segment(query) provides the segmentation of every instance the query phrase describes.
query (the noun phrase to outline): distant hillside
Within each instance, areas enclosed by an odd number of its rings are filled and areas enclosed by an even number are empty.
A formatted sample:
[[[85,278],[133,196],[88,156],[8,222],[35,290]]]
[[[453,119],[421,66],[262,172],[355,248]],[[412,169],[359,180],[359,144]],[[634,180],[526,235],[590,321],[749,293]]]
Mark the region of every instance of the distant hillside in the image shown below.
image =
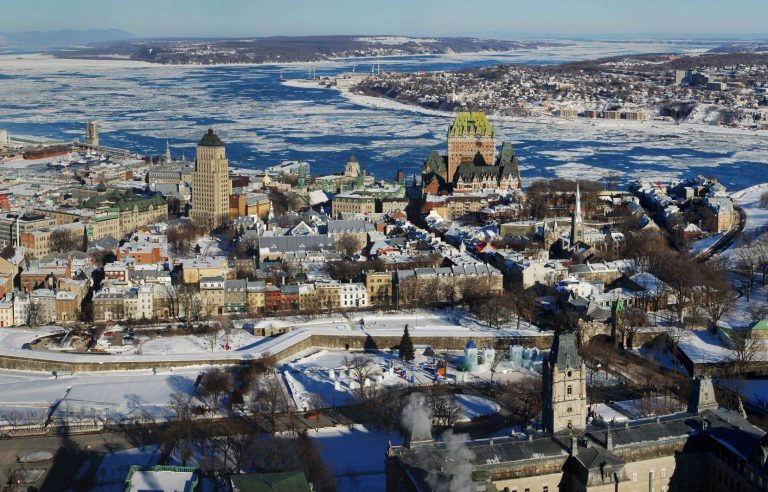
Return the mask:
[[[0,46],[25,49],[42,48],[67,48],[116,41],[134,39],[134,35],[123,30],[117,29],[87,30],[74,30],[69,29],[47,32],[35,31],[0,33]]]
[[[553,43],[525,42],[471,38],[420,38],[397,36],[319,36],[289,37],[276,37],[225,39],[139,39],[109,43],[58,53],[58,57],[92,59],[125,58],[161,64],[201,64],[307,62],[352,57],[397,56],[494,51],[498,52],[557,45]]]

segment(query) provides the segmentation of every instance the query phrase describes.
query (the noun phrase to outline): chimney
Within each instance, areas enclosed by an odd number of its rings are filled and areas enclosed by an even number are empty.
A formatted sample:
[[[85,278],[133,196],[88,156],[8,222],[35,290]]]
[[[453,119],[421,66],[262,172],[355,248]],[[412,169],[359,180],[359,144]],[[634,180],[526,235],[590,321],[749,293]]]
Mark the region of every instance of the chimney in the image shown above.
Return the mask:
[[[571,435],[571,444],[570,455],[574,457],[578,455],[578,443],[577,439],[575,435]]]
[[[610,430],[609,430],[605,432],[605,446],[607,450],[612,450],[613,448],[613,439],[612,434]]]

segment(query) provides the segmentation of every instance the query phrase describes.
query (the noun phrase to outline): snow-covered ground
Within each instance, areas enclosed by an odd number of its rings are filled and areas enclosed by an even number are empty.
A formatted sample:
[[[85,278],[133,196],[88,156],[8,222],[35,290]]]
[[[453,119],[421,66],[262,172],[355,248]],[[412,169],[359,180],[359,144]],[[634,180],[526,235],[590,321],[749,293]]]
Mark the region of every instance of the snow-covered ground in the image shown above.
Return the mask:
[[[344,359],[357,355],[363,355],[370,359],[373,369],[369,378],[371,385],[383,387],[414,385],[431,385],[435,382],[434,370],[436,358],[424,355],[418,349],[415,360],[411,363],[405,363],[388,350],[371,353],[349,352],[340,350],[308,349],[297,354],[291,359],[283,362],[279,368],[283,380],[296,408],[301,409],[309,409],[313,394],[319,396],[327,406],[346,404],[352,400],[358,387],[353,372],[349,371]],[[457,368],[464,356],[455,354],[444,354],[447,364],[446,376],[440,379],[448,383],[489,380],[492,376],[497,381],[502,380],[511,382],[533,372],[500,363],[497,373],[493,375],[489,372],[474,374],[458,371]],[[465,410],[465,417],[469,419],[497,412],[498,408],[493,402],[479,398],[463,395],[459,402]]]
[[[739,392],[743,398],[753,404],[764,408],[768,408],[768,379],[718,379],[713,382],[718,386]]]
[[[689,252],[695,255],[703,252],[709,249],[713,246],[723,237],[724,233],[716,234],[694,241],[691,245]]]
[[[665,397],[660,396],[656,397],[646,398],[641,399],[620,401],[612,403],[611,406],[614,410],[626,416],[631,420],[658,415],[665,415],[678,412],[685,409],[685,405],[672,397]]]
[[[459,394],[455,396],[458,403],[461,405],[463,413],[463,420],[468,421],[480,417],[491,415],[498,413],[501,409],[499,404],[489,399],[474,395]]]
[[[320,334],[339,337],[400,336],[407,324],[412,336],[473,338],[477,340],[489,340],[499,337],[520,336],[550,336],[550,332],[541,332],[535,327],[525,324],[518,330],[513,322],[503,330],[495,330],[482,323],[462,309],[450,310],[426,310],[409,313],[386,314],[382,312],[351,313],[311,319],[305,317],[265,318],[253,322],[256,328],[269,326],[286,328],[288,332],[280,336],[267,338],[256,337],[239,328],[232,331],[229,340],[230,350],[225,350],[226,337],[222,334],[217,341],[213,351],[215,358],[235,361],[254,358],[266,353],[277,353],[306,339],[313,334]],[[24,348],[39,338],[63,331],[61,327],[49,326],[34,329],[20,328],[8,328],[0,331],[0,354],[46,360],[101,363],[107,359],[111,362],[153,361],[205,361],[211,359],[210,340],[206,337],[189,336],[183,337],[144,339],[137,329],[138,344],[115,354],[93,354],[46,351],[31,351]],[[239,321],[237,326],[243,326],[248,321]]]
[[[33,423],[43,422],[50,409],[58,403],[53,417],[62,419],[71,416],[92,416],[101,421],[106,417],[112,422],[140,419],[146,416],[161,419],[171,414],[168,405],[173,392],[191,394],[196,377],[208,368],[202,367],[178,369],[155,374],[151,371],[119,371],[62,375],[57,378],[50,375],[12,371],[0,371],[0,421],[7,420],[9,415],[17,415]]]
[[[732,193],[731,197],[737,205],[741,206],[747,217],[744,231],[744,235],[753,239],[758,235],[766,233],[768,224],[768,209],[761,207],[759,201],[762,194],[768,192],[768,183],[763,183]],[[736,247],[742,246],[742,243],[737,243]]]
[[[603,421],[609,423],[622,423],[629,420],[629,419],[626,415],[607,405],[603,403],[600,403],[591,405],[591,410],[601,417],[602,417]]]
[[[730,350],[725,347],[717,336],[710,331],[704,330],[688,330],[679,342],[679,347],[693,363],[714,363],[728,360],[732,355]]]
[[[402,436],[398,433],[377,432],[360,425],[350,427],[340,427],[320,429],[316,432],[310,432],[310,436],[319,444],[322,457],[337,480],[340,492],[372,491],[386,491],[386,485],[384,463],[385,453],[390,442],[394,445],[402,445]]]
[[[108,454],[103,457],[94,476],[94,485],[90,490],[93,492],[122,492],[125,487],[125,480],[129,470],[132,465],[148,466],[153,466],[157,464],[160,457],[159,445],[151,445],[141,448],[134,448],[113,452]]]

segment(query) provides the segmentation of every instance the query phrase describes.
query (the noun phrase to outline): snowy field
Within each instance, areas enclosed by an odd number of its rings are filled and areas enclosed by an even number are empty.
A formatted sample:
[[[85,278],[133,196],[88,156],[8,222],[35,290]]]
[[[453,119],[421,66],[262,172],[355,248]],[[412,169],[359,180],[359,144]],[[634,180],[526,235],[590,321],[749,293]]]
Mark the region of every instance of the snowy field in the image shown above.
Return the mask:
[[[151,445],[141,448],[132,448],[114,452],[104,455],[94,476],[94,486],[89,490],[92,492],[122,492],[125,488],[125,480],[131,465],[150,466],[157,465],[160,457],[160,450],[158,445]]]
[[[250,322],[239,320],[228,339],[221,333],[214,345],[213,355],[210,348],[210,339],[205,336],[188,336],[168,338],[143,336],[137,329],[137,345],[116,349],[114,354],[81,354],[47,351],[31,351],[24,348],[39,338],[61,332],[62,328],[54,326],[38,328],[34,330],[23,328],[10,328],[0,331],[0,353],[20,357],[31,357],[47,360],[87,362],[102,362],[107,357],[114,362],[148,361],[207,361],[212,355],[219,359],[241,360],[254,358],[266,353],[276,353],[304,340],[314,334],[344,337],[389,336],[400,336],[407,324],[413,336],[450,336],[463,338],[490,339],[502,336],[549,336],[549,332],[539,332],[537,328],[524,324],[517,330],[514,325],[498,331],[480,322],[465,311],[457,309],[453,310],[417,311],[391,315],[378,312],[354,313],[309,319],[304,317],[266,318],[252,321],[256,328],[270,327],[284,327],[288,333],[275,337],[266,338],[250,335],[247,331],[239,328]],[[106,349],[108,345],[100,341],[100,347]],[[226,351],[227,339],[231,348]]]
[[[101,421],[106,417],[113,422],[140,419],[146,416],[162,419],[171,414],[168,404],[174,391],[190,395],[196,378],[206,367],[180,369],[154,374],[150,371],[121,371],[62,375],[57,378],[39,373],[11,371],[0,371],[0,421],[7,420],[9,415],[17,415],[32,422],[41,422],[54,407],[54,419],[85,415],[94,417]]]
[[[336,477],[340,492],[355,492],[359,491],[374,492],[386,490],[384,459],[387,448],[390,442],[394,445],[403,445],[402,436],[398,433],[386,433],[370,430],[360,424],[350,427],[339,427],[322,429],[309,434],[319,445],[323,459],[330,466],[332,474]]]
[[[361,354],[370,359],[373,369],[370,375],[368,384],[381,387],[416,385],[430,385],[434,383],[434,357],[422,355],[418,349],[414,362],[406,364],[392,353],[383,351],[363,354],[359,352],[335,351],[323,349],[309,349],[298,354],[290,360],[283,362],[279,368],[283,381],[296,408],[303,410],[310,409],[313,395],[318,395],[327,406],[345,405],[353,400],[356,391],[359,387],[353,372],[349,371],[344,359]],[[499,412],[500,408],[497,404],[484,398],[467,395],[458,395],[457,399],[464,411],[463,421]],[[491,379],[490,372],[475,374],[459,373],[456,369],[463,357],[459,355],[446,355],[448,365],[446,375],[440,379],[445,383],[454,383],[460,381],[472,382]],[[504,369],[505,373],[501,374],[501,363],[499,373],[495,375],[495,380],[514,381],[532,372],[521,369]]]

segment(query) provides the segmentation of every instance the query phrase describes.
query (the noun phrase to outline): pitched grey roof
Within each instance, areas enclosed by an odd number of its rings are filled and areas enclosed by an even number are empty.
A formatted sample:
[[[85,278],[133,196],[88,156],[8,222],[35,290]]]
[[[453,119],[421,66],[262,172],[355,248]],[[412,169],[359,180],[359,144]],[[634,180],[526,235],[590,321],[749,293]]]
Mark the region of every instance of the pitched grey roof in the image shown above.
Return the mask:
[[[318,235],[288,236],[265,236],[259,237],[259,248],[267,248],[272,252],[294,252],[304,250],[322,250],[335,251],[335,246],[334,241],[327,235],[322,234]]]
[[[374,230],[373,224],[364,220],[328,220],[327,226],[328,230],[328,234],[357,233],[369,232]]]
[[[556,364],[559,370],[564,370],[569,367],[572,368],[578,368],[581,364],[581,359],[578,353],[575,334],[571,333],[560,333],[555,336],[553,343],[552,349],[549,355],[549,361],[552,366]]]

